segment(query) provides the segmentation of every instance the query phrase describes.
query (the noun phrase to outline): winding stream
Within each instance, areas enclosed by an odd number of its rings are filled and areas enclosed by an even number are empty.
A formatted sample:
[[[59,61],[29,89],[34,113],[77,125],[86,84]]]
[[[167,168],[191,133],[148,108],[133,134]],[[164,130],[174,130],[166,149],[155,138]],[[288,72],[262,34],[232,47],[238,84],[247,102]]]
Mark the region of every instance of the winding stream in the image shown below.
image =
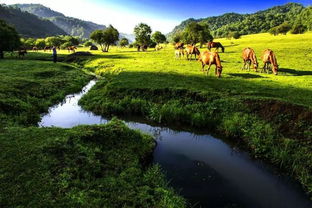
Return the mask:
[[[288,177],[280,174],[273,168],[260,161],[252,159],[249,154],[226,142],[208,135],[203,135],[182,131],[178,131],[137,122],[125,122],[129,127],[135,129],[139,129],[147,133],[154,135],[158,144],[154,152],[154,163],[159,163],[166,173],[171,185],[182,195],[195,205],[194,207],[203,207],[218,208],[222,207],[275,208],[311,208],[312,204],[301,188],[301,186]],[[84,111],[78,104],[79,99],[91,89],[97,82],[93,80],[79,93],[67,96],[63,102],[50,108],[49,113],[43,116],[39,126],[44,127],[49,127],[53,126],[57,127],[68,128],[83,124],[103,124],[108,122],[108,120],[91,112]]]

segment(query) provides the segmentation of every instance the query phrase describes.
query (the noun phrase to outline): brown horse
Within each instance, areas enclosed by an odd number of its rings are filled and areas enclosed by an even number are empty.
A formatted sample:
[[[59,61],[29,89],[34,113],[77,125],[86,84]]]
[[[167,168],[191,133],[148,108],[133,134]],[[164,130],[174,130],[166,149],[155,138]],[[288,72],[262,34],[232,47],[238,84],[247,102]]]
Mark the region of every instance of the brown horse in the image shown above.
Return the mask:
[[[278,73],[278,66],[276,57],[273,51],[269,49],[268,49],[264,51],[263,54],[262,58],[264,65],[262,72],[265,71],[268,73],[269,73],[269,70],[272,69],[272,71],[276,76]]]
[[[217,52],[219,48],[221,48],[223,53],[224,53],[225,49],[221,43],[219,42],[211,42],[211,41],[207,43],[208,50],[211,51],[212,48],[216,48]]]
[[[216,65],[215,74],[219,79],[221,77],[222,69],[223,68],[221,64],[221,60],[219,55],[218,52],[212,52],[206,51],[202,53],[201,53],[198,60],[202,63],[202,69],[203,73],[205,71],[204,67],[206,66],[204,65],[208,65],[207,74],[208,75],[210,69],[212,64],[214,64]]]
[[[25,54],[27,54],[27,50],[25,49],[20,49],[18,52],[18,57],[20,58],[24,58]]]
[[[76,49],[77,51],[77,47],[73,46],[69,46],[68,48],[67,46],[68,53],[73,52],[74,54]]]
[[[174,47],[176,49],[184,49],[184,43],[176,43]]]
[[[32,49],[33,51],[38,52],[38,47],[34,46]]]
[[[187,59],[188,60],[192,60],[192,56],[193,54],[195,55],[195,59],[196,59],[196,55],[200,55],[200,53],[199,49],[195,46],[191,45],[192,46],[187,46],[185,50],[186,55]]]
[[[249,70],[250,72],[250,67],[252,63],[256,72],[257,71],[258,65],[257,58],[255,53],[253,49],[249,48],[245,48],[242,53],[242,57],[243,57],[244,64],[242,68],[242,70],[247,69]],[[246,67],[247,64],[247,68]]]
[[[46,52],[48,49],[51,53],[52,47],[50,46],[45,46],[44,48],[44,52]]]

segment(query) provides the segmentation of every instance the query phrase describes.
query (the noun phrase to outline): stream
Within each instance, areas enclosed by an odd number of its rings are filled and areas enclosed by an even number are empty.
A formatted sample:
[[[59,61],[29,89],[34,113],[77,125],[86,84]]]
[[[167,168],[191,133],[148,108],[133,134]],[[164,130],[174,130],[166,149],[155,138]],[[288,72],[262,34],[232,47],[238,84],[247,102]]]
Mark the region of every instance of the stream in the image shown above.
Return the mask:
[[[154,126],[141,122],[127,121],[126,124],[133,129],[138,129],[155,137],[157,141],[157,146],[153,155],[153,162],[161,165],[172,187],[196,207],[208,207],[212,208],[231,207],[240,208],[244,207],[251,208],[312,208],[312,203],[302,189],[300,185],[289,177],[280,173],[274,168],[259,160],[254,159],[245,151],[230,143],[207,134],[199,134],[190,132],[173,130],[169,128]],[[86,111],[77,104],[81,97],[85,94],[97,83],[93,79],[80,93],[69,95],[60,103],[50,108],[49,113],[43,116],[39,126],[44,127],[55,127],[70,128],[79,125],[105,124],[109,121],[102,117]]]

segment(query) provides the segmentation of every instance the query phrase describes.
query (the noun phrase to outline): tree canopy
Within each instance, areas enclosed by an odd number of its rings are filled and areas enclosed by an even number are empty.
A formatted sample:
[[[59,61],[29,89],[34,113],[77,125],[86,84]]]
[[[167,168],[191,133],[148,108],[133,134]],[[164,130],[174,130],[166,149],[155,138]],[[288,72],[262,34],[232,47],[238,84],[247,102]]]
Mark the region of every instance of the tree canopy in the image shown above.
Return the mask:
[[[129,40],[126,38],[122,38],[119,43],[119,44],[121,47],[125,47],[125,46],[129,45]]]
[[[152,32],[151,27],[146,24],[142,23],[139,23],[134,29],[134,31],[136,43],[142,46],[147,45],[145,46],[149,45],[149,44],[151,40],[151,34]]]
[[[110,26],[103,30],[96,30],[93,32],[91,34],[90,38],[94,41],[100,45],[103,52],[108,52],[110,45],[112,45],[116,43],[119,39],[119,33],[117,29],[115,29],[111,24]]]
[[[11,51],[17,49],[20,45],[21,44],[19,35],[18,34],[15,29],[7,24],[2,20],[0,20],[0,59],[4,58],[4,56],[3,52],[6,51]]]
[[[188,44],[193,44],[200,43],[201,45],[213,39],[212,35],[210,33],[208,25],[204,24],[205,25],[202,25],[196,22],[192,22],[188,24],[185,29],[182,36],[183,41]]]
[[[163,43],[166,41],[166,36],[159,31],[155,31],[157,32],[153,33],[152,38],[151,37],[152,41],[153,41],[158,44]]]

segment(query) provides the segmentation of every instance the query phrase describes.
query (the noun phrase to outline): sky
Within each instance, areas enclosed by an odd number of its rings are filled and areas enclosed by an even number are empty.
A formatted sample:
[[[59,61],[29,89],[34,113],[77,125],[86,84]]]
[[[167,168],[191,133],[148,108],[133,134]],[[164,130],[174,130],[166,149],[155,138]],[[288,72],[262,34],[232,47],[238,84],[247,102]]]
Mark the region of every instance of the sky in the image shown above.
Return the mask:
[[[142,22],[151,26],[153,31],[160,31],[167,34],[169,32],[182,21],[189,18],[202,18],[219,15],[229,12],[244,13],[251,13],[269,8],[273,6],[287,4],[285,3],[294,2],[301,3],[306,6],[312,5],[312,0],[255,0],[181,0],[0,0],[0,4],[33,3],[39,3],[52,9],[62,13],[68,16],[75,17],[81,19],[95,22],[95,23],[107,25],[111,24],[121,32],[132,34],[135,26],[136,25]]]

